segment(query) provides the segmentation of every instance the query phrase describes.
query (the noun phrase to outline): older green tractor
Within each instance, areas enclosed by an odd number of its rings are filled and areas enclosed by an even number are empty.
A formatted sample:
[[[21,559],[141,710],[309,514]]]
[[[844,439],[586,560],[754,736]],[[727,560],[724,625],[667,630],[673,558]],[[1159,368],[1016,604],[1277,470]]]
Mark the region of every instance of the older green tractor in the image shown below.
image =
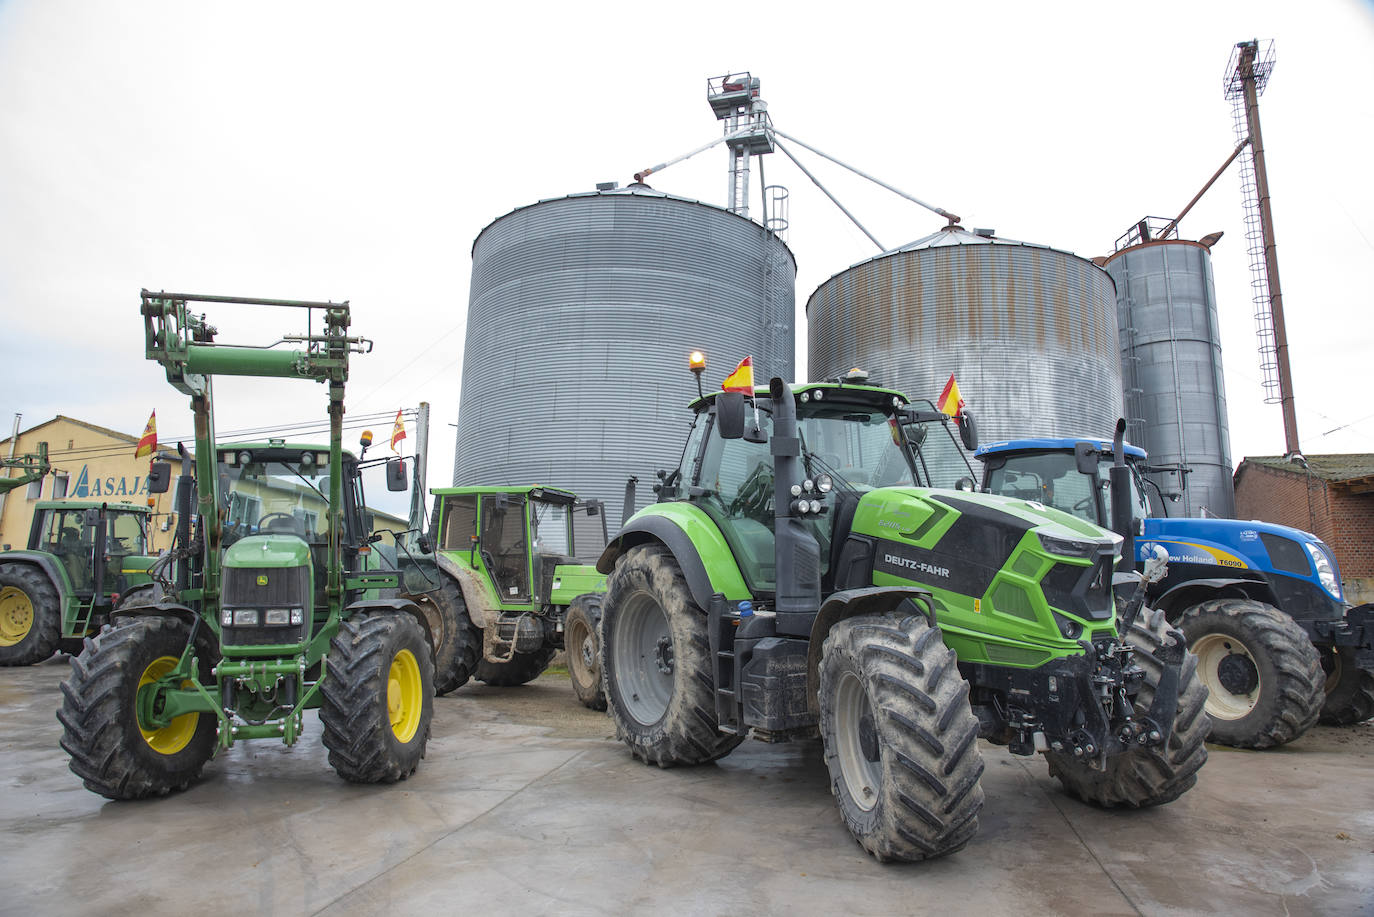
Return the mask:
[[[193,461],[183,450],[182,518],[196,520],[178,533],[176,577],[158,572],[160,588],[117,609],[109,626],[86,642],[62,688],[61,724],[71,768],[92,791],[116,800],[156,796],[190,784],[213,755],[240,740],[269,738],[293,745],[306,727],[305,712],[317,707],[330,763],[345,780],[367,783],[400,781],[414,772],[424,754],[432,713],[433,648],[426,617],[411,597],[439,584],[418,570],[377,570],[369,560],[381,535],[372,532],[353,458],[341,448],[349,353],[370,351],[370,341],[348,335],[349,304],[198,296],[143,292],[146,356],[164,366],[170,384],[190,396],[197,434]],[[216,445],[212,381],[217,374],[312,380],[327,386],[330,439],[324,446],[280,442]],[[265,347],[216,344],[216,330],[190,310],[193,302],[304,309],[307,331]],[[171,469],[155,462],[151,490],[166,491]],[[405,473],[398,466],[387,480],[405,489]]]

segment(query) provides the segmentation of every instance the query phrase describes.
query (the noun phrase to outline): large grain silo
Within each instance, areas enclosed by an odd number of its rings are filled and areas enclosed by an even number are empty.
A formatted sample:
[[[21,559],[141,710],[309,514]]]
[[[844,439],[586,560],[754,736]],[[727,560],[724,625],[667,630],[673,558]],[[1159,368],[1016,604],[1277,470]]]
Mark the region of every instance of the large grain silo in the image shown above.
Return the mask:
[[[1123,407],[1113,282],[1100,267],[1084,258],[1048,247],[996,238],[989,231],[951,227],[850,268],[822,283],[808,301],[809,379],[818,380],[835,376],[854,366],[868,369],[874,382],[902,390],[911,398],[935,401],[952,373],[978,424],[982,442],[1031,436],[1110,436]]]
[[[1171,515],[1234,516],[1234,495],[1215,293],[1209,250],[1203,243],[1173,239],[1145,242],[1116,252],[1104,265],[1114,280],[1129,439],[1147,450],[1153,466],[1175,465],[1191,469],[1185,478],[1177,471],[1150,475],[1164,493],[1182,493],[1182,502],[1166,507]]]
[[[638,504],[651,502],[655,470],[678,466],[690,418],[687,406],[696,396],[696,383],[687,368],[687,353],[698,348],[709,356],[705,384],[714,389],[742,357],[752,355],[759,375],[793,377],[795,259],[780,238],[745,217],[701,202],[667,195],[638,184],[626,188],[571,195],[522,207],[490,223],[475,240],[454,469],[454,485],[551,484],[606,501],[617,521],[628,475],[639,477]]]

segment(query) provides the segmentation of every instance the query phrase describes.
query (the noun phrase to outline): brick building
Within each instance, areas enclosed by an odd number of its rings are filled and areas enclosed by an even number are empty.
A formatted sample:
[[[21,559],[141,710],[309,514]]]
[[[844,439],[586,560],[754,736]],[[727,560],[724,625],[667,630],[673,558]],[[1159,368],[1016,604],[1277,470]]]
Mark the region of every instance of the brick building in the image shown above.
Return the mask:
[[[1349,602],[1356,603],[1374,601],[1374,454],[1306,455],[1305,464],[1289,462],[1280,457],[1247,457],[1241,462],[1234,476],[1237,518],[1252,519],[1287,525],[1316,534],[1335,552]]]

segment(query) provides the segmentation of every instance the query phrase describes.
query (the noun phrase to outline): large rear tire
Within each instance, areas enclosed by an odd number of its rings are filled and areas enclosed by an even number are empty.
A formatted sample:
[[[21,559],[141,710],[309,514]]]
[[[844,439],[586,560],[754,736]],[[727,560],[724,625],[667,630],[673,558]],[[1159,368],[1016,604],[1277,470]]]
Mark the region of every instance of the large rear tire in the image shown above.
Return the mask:
[[[1340,647],[1324,647],[1321,651],[1322,664],[1326,674],[1324,703],[1321,711],[1320,722],[1327,725],[1345,726],[1361,722],[1374,716],[1374,672],[1358,667],[1355,647]]]
[[[954,653],[944,645],[939,632],[920,617],[860,616],[836,623],[825,640],[820,667],[820,729],[832,788],[842,819],[857,841],[880,861],[915,861],[947,855],[964,847],[976,833],[984,797],[980,782],[984,766],[977,744],[978,723],[970,707],[968,685],[959,674]]]
[[[692,599],[679,565],[668,550],[657,544],[635,546],[619,558],[609,580],[602,615],[602,659],[606,697],[618,736],[638,759],[663,767],[701,764],[721,758],[743,742],[743,737],[718,731],[706,615]]]
[[[544,647],[535,651],[523,653],[518,652],[508,661],[497,663],[484,660],[478,663],[475,674],[476,679],[494,687],[511,687],[525,684],[533,680],[545,671],[557,651],[555,647]]]
[[[35,664],[52,656],[60,641],[62,610],[57,589],[46,573],[36,566],[12,563],[0,565],[0,666],[19,666]]]
[[[413,775],[424,755],[430,732],[433,702],[433,665],[429,647],[420,624],[408,614],[392,612],[358,612],[340,623],[340,629],[331,642],[326,679],[320,684],[323,701],[320,711],[323,744],[329,749],[329,763],[344,780],[357,783],[393,783]]]
[[[65,730],[59,744],[71,755],[70,768],[94,792],[111,799],[139,799],[181,789],[196,780],[215,749],[217,717],[211,712],[191,712],[178,717],[159,729],[146,728],[139,723],[136,700],[140,686],[155,681],[173,668],[187,645],[190,630],[179,618],[147,616],[126,620],[85,641],[83,652],[70,660],[72,674],[61,685],[63,700],[57,716]],[[210,659],[198,658],[200,683],[211,684]]]
[[[1109,758],[1101,771],[1073,755],[1046,752],[1050,775],[1059,779],[1069,794],[1095,806],[1141,808],[1170,803],[1196,784],[1196,774],[1208,757],[1204,743],[1211,727],[1205,712],[1207,689],[1197,677],[1197,658],[1186,652],[1179,674],[1179,701],[1171,736],[1164,746],[1134,749]],[[1143,609],[1126,638],[1137,649],[1136,660],[1145,671],[1145,679],[1134,705],[1140,711],[1150,709],[1164,669],[1156,654],[1173,632],[1161,610]]]
[[[566,659],[571,682],[578,700],[589,709],[603,711],[608,708],[602,681],[600,626],[602,615],[602,599],[600,595],[587,594],[575,598],[569,606],[564,625]]]
[[[481,630],[472,623],[458,584],[446,578],[442,587],[434,592],[402,596],[417,605],[426,618],[435,647],[433,655],[435,696],[442,696],[462,686],[474,675],[481,652],[482,639]]]
[[[1225,598],[1206,601],[1185,611],[1178,622],[1198,660],[1198,676],[1209,691],[1206,710],[1212,724],[1210,740],[1235,747],[1264,748],[1282,745],[1299,737],[1316,723],[1322,707],[1324,678],[1318,653],[1304,630],[1289,617],[1270,605],[1247,599]]]

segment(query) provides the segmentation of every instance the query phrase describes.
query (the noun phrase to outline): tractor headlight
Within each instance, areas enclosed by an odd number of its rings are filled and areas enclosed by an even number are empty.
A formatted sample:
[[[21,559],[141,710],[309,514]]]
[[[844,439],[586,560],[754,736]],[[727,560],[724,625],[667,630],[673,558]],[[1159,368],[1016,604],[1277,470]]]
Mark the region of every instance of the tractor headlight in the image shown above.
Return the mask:
[[[828,473],[821,473],[816,480],[816,488],[822,494],[827,494],[833,489],[833,479]]]
[[[1305,542],[1304,545],[1312,560],[1322,587],[1338,601],[1343,601],[1341,586],[1330,558],[1322,547],[1312,542]]]
[[[233,610],[226,607],[221,610],[221,625],[225,627],[232,626],[233,622]]]
[[[265,610],[265,624],[270,626],[275,625],[286,625],[290,623],[290,613],[289,609],[283,608],[275,608]]]
[[[258,625],[259,621],[259,613],[257,609],[249,608],[238,608],[233,610],[233,618],[232,622],[234,627],[253,627]]]
[[[1061,538],[1042,533],[1037,533],[1040,542],[1045,551],[1062,556],[1080,558],[1087,558],[1093,556],[1103,546],[1098,542],[1073,540]]]

